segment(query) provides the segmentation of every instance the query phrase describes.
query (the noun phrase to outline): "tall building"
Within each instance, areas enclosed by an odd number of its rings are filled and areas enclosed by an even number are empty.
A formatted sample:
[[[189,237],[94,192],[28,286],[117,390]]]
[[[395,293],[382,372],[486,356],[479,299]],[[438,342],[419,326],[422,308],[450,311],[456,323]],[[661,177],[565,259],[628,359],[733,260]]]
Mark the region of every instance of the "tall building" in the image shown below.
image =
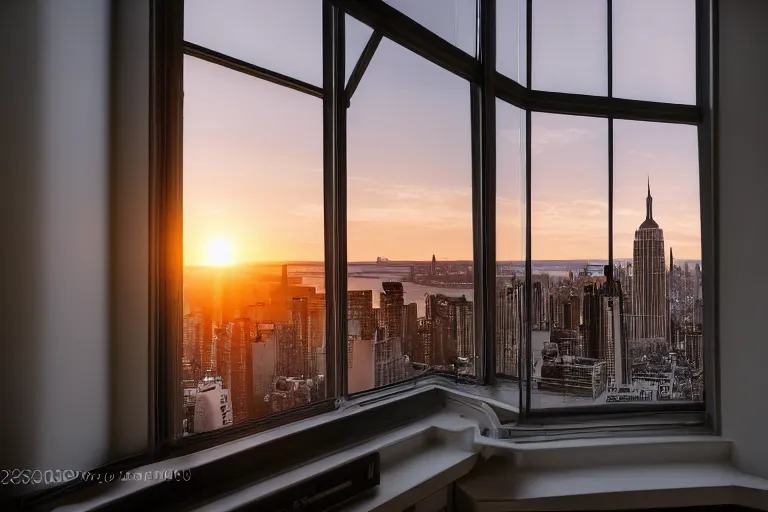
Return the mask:
[[[275,378],[277,351],[275,336],[275,325],[270,323],[260,323],[256,325],[255,333],[255,337],[252,348],[253,365],[253,392],[255,399],[257,409],[263,409],[264,398],[270,391]]]
[[[508,376],[518,376],[518,343],[521,331],[522,307],[522,298],[524,291],[523,282],[514,278],[511,282],[502,279],[497,282],[496,317],[496,357],[497,367],[496,371]]]
[[[372,340],[376,326],[373,308],[372,290],[361,290],[359,291],[348,291],[348,320],[355,320],[359,321],[359,339],[368,340]]]
[[[542,282],[538,281],[534,281],[532,288],[532,330],[544,330],[548,329],[546,322],[545,296],[542,289]]]
[[[290,350],[294,360],[290,364],[294,373],[290,374],[279,374],[280,376],[310,378],[312,364],[309,358],[309,339],[310,335],[309,326],[309,302],[307,297],[293,297],[287,301],[288,311],[288,324],[292,326],[295,338],[292,346]]]
[[[276,323],[274,326],[274,331],[273,335],[276,348],[276,358],[275,373],[276,377],[302,377],[308,365],[306,361],[306,352],[296,334],[295,327],[291,324],[286,324]]]
[[[432,276],[436,275],[437,272],[436,267],[436,258],[434,254],[433,253],[430,270],[430,275]]]
[[[403,317],[404,297],[403,286],[401,282],[391,282],[382,282],[382,286],[384,291],[380,293],[380,320],[379,326],[384,329],[384,335],[387,339],[396,337],[402,339],[404,327]]]
[[[418,336],[418,305],[415,303],[408,303],[403,309],[404,322],[403,343],[403,353],[409,356],[413,362],[414,361],[413,356]],[[418,362],[425,362],[423,361],[415,361]]]
[[[234,320],[231,334],[230,363],[230,398],[234,423],[241,423],[255,417],[253,386],[253,364],[251,330],[251,321],[246,318],[239,318]]]
[[[635,237],[633,251],[633,276],[632,317],[630,337],[634,340],[657,339],[666,339],[668,332],[666,270],[663,231],[652,217],[652,198],[649,183],[646,201],[646,219],[635,232]]]
[[[467,300],[465,296],[459,297],[450,297],[440,294],[426,296],[426,319],[431,328],[431,364],[440,366],[452,364],[456,357],[467,357],[474,363],[475,353],[473,330],[473,313],[472,302]]]
[[[613,379],[616,384],[629,384],[631,379],[630,370],[630,358],[627,341],[623,324],[623,301],[620,283],[615,281],[610,285],[606,283],[599,296],[601,308],[598,326],[598,335],[602,349],[602,356],[606,363],[606,373],[609,380]]]
[[[384,328],[376,329],[375,338],[373,344],[373,353],[374,383],[375,387],[383,386],[395,383],[404,379],[407,375],[406,370],[407,366],[406,359],[402,351],[402,341],[400,337],[386,337]]]

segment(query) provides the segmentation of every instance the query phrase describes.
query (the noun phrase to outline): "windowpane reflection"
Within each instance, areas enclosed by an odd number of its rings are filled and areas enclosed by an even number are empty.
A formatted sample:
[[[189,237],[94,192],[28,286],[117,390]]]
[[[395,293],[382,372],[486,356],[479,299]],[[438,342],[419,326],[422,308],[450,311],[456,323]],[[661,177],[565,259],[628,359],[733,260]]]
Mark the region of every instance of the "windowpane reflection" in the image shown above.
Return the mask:
[[[463,80],[386,39],[380,45],[348,109],[347,249],[348,253],[348,369],[350,393],[393,383],[431,369],[474,375],[476,359],[473,328],[473,262],[469,87]]]
[[[703,354],[702,335],[703,311],[697,130],[695,126],[625,121],[614,121],[614,276],[622,294],[621,315],[622,343],[606,356],[614,356],[608,362],[609,377],[614,376],[615,385],[609,387],[607,402],[638,398],[651,401],[703,400]]]
[[[533,275],[531,305],[533,309],[531,350],[534,363],[531,400],[531,408],[564,407],[591,404],[605,392],[606,381],[605,365],[592,332],[602,327],[597,323],[594,296],[606,287],[605,267],[608,261],[608,121],[604,119],[536,113],[532,113],[531,242]]]
[[[182,377],[185,434],[221,428],[325,398],[325,322],[323,204],[322,102],[315,98],[187,56],[184,60],[184,228],[183,247],[184,261]]]

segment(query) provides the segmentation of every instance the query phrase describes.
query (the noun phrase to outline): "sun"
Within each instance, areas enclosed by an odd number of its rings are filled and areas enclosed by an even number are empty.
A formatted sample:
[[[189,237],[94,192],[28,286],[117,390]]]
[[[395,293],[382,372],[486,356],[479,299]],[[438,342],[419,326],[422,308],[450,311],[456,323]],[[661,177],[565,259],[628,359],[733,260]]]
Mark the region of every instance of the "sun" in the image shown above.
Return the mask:
[[[219,238],[211,241],[208,246],[208,252],[207,256],[208,264],[212,266],[224,266],[231,265],[234,261],[234,251],[231,243],[224,239]]]

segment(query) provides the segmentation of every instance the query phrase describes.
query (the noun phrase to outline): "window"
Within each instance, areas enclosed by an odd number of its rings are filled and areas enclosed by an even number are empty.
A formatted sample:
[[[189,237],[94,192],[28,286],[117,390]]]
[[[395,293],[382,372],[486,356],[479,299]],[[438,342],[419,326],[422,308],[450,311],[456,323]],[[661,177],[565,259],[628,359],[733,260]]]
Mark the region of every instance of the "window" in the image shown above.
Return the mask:
[[[229,56],[318,86],[322,85],[322,0],[219,0],[212,2],[205,0],[184,0],[184,36],[187,41]]]
[[[498,100],[496,104],[497,123],[496,228],[496,371],[500,377],[519,378],[520,345],[526,332],[523,315],[525,294],[526,258],[526,212],[525,111]],[[509,397],[513,401],[518,397]]]
[[[532,87],[539,90],[596,95],[607,95],[607,39],[606,18],[607,4],[606,0],[534,0],[532,16]]]
[[[230,0],[213,10],[205,1],[185,1],[183,157],[183,312],[181,336],[182,434],[282,417],[363,393],[431,376],[510,405],[522,422],[538,415],[668,409],[703,410],[711,336],[703,317],[709,254],[701,241],[712,228],[701,213],[709,210],[699,185],[711,172],[699,157],[708,145],[698,91],[697,10],[692,0],[660,3],[625,0],[368,1],[304,0],[249,2]]]
[[[188,55],[184,59],[183,222],[183,325],[182,342],[183,434],[199,433],[245,422],[325,399],[325,321],[323,190],[323,107],[321,99]],[[235,17],[218,27],[206,20],[197,2],[187,2],[186,21],[192,36],[202,41],[220,42],[223,49],[251,47],[254,57],[270,54],[259,50],[265,43],[243,44],[251,31],[236,35],[223,30]],[[258,4],[247,2],[238,5],[242,15],[269,25],[268,18],[277,16],[275,22],[317,30],[321,24],[319,8],[310,10],[316,16],[297,17],[292,7],[285,9],[272,2]],[[291,47],[280,56],[280,64],[287,65],[293,57]],[[322,58],[302,57],[319,69]],[[224,17],[224,10],[213,9],[210,15]]]
[[[614,124],[614,272],[616,281],[622,285],[626,363],[628,373],[622,381],[617,374],[616,383],[644,386],[653,392],[653,399],[663,401],[701,401],[703,393],[703,343],[702,333],[703,309],[699,191],[699,168],[696,130],[693,126],[616,120]]]
[[[599,398],[604,392],[601,346],[611,344],[608,339],[589,335],[600,326],[590,299],[606,281],[604,268],[608,263],[608,121],[604,119],[541,113],[532,113],[531,134],[531,200],[532,316],[531,349],[533,360],[531,408],[566,406],[590,403]]]
[[[615,97],[689,104],[696,104],[696,0],[613,0],[613,93]]]
[[[385,2],[395,8],[444,39],[471,55],[475,57],[477,45],[477,0],[385,0]]]
[[[347,110],[347,164],[348,350],[349,389],[351,393],[386,385],[434,370],[474,375],[476,357],[473,324],[472,174],[469,87],[463,80],[386,39],[381,42]]]
[[[527,41],[526,32],[526,12],[527,4],[525,0],[504,0],[496,3],[497,15],[497,28],[496,32],[497,58],[496,66],[498,71],[503,74],[523,85],[527,85],[526,50]]]

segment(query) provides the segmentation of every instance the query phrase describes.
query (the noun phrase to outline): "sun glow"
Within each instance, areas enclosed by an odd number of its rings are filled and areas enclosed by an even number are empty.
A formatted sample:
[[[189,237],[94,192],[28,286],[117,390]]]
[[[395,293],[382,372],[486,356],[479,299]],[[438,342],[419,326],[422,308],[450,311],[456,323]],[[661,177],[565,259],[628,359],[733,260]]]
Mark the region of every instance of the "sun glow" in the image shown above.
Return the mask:
[[[207,260],[209,265],[214,266],[226,266],[234,263],[234,252],[232,244],[228,241],[224,239],[216,239],[209,242],[208,249]]]

